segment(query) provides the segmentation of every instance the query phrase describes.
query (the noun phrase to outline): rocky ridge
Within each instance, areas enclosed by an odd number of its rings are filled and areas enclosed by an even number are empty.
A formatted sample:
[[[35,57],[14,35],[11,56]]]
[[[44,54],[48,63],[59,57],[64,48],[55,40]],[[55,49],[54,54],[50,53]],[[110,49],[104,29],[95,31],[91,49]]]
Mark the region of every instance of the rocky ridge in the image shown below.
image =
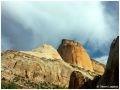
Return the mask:
[[[1,71],[2,79],[7,81],[11,82],[18,77],[22,77],[26,81],[30,80],[31,82],[38,83],[51,83],[51,84],[63,86],[68,87],[71,73],[74,71],[78,71],[82,74],[86,81],[88,79],[93,79],[96,74],[92,72],[88,72],[80,67],[74,66],[65,62],[61,58],[60,56],[55,49],[51,46],[44,45],[40,47],[38,48],[40,49],[35,49],[32,51],[19,51],[11,50],[5,51],[1,53],[1,60],[2,58],[1,65]],[[21,82],[23,81],[19,81],[22,79],[19,80],[14,83],[16,83],[22,86],[26,87],[27,86],[22,83]],[[28,88],[32,88],[34,87],[30,87]]]

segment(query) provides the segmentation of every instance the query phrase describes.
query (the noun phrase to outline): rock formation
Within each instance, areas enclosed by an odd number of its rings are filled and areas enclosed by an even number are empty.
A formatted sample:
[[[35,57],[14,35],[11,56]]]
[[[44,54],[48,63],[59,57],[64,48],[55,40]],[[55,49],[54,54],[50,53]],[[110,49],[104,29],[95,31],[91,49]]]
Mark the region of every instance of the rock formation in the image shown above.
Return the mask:
[[[69,64],[63,61],[58,53],[52,46],[48,45],[44,45],[40,47],[37,49],[32,50],[34,51],[18,51],[10,50],[2,52],[1,57],[1,76],[2,80],[6,80],[11,82],[15,80],[18,82],[14,82],[21,85],[24,86],[23,81],[23,77],[26,83],[27,81],[27,84],[29,80],[35,83],[40,83],[44,82],[67,87],[69,84],[70,76],[73,71],[79,71],[86,79],[86,77],[90,79],[94,78],[94,75],[90,74],[87,72],[81,69],[78,69],[73,67]],[[22,81],[17,80],[20,79],[17,77],[21,77],[22,79]]]
[[[56,49],[55,49],[50,45],[45,44],[41,46],[32,50],[33,51],[24,51],[26,52],[22,51],[21,52],[28,54],[33,55],[37,57],[41,57],[40,58],[44,57],[48,59],[61,59],[62,60],[61,56],[59,54]]]
[[[69,89],[77,89],[82,86],[84,85],[85,81],[84,77],[81,73],[77,71],[73,71],[70,77],[69,85]]]
[[[105,65],[100,63],[101,62],[99,62],[95,60],[91,59],[93,67],[94,72],[98,74],[99,75],[103,75],[103,74],[105,70]]]
[[[60,54],[63,59],[64,60],[69,63],[80,66],[81,67],[85,69],[86,70],[94,71],[93,70],[92,63],[89,56],[81,44],[72,40],[69,40],[63,39],[61,44],[58,49],[59,54]]]
[[[72,89],[73,88],[79,89],[80,88],[107,88],[118,88],[119,84],[119,37],[112,42],[110,49],[109,57],[107,62],[107,66],[106,67],[98,62],[90,58],[86,51],[85,50],[82,45],[77,42],[70,40],[62,40],[62,42],[58,49],[58,53],[52,46],[48,45],[44,45],[35,49],[31,51],[22,51],[8,50],[1,53],[1,78],[2,82],[5,81],[13,82],[17,83],[20,87],[29,88],[33,88],[32,86],[28,87],[26,84],[30,83],[30,85],[36,86],[36,83],[47,83],[68,87]],[[105,68],[105,73],[104,71]],[[101,75],[103,76],[98,76]]]
[[[109,56],[106,67],[105,71],[103,75],[100,79],[98,83],[98,87],[101,88],[118,88],[119,84],[119,36],[115,39],[114,39],[111,45],[110,50]]]
[[[69,88],[75,88],[79,89],[77,88],[84,89],[91,89],[102,88],[100,89],[107,88],[112,88],[114,89],[119,88],[119,37],[118,37],[114,40],[113,41],[110,48],[109,58],[108,59],[106,69],[105,66],[94,60],[92,60],[93,67],[94,71],[96,71],[98,73],[102,74],[104,70],[105,67],[105,71],[103,75],[101,76],[102,75],[97,75],[94,77],[95,78],[91,80],[91,79],[86,80],[83,85],[83,81],[82,83],[81,80],[84,81],[82,77],[82,80],[80,76],[82,75],[79,73],[71,74],[70,83],[71,87],[70,85]],[[75,82],[76,79],[76,84]],[[78,85],[80,86],[77,86]]]

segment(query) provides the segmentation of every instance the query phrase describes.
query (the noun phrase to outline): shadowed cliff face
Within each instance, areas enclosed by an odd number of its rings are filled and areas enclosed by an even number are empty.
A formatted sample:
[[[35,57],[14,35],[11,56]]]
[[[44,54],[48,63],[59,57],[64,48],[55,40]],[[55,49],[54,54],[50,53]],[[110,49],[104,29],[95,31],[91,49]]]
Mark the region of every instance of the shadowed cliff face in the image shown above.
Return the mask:
[[[110,86],[117,86],[118,89],[119,83],[119,36],[115,39],[114,39],[111,45],[110,50],[109,57],[107,63],[105,72],[101,78],[98,83],[98,85],[109,86],[104,88],[110,88]]]
[[[77,65],[85,69],[86,70],[94,71],[93,70],[92,63],[88,54],[81,44],[72,40],[69,40],[63,39],[61,44],[58,49],[59,54],[60,54],[63,59],[64,60],[69,63]]]
[[[69,84],[69,89],[77,89],[83,85],[84,85],[85,81],[84,77],[83,76],[80,72],[76,71],[73,71],[71,74]]]

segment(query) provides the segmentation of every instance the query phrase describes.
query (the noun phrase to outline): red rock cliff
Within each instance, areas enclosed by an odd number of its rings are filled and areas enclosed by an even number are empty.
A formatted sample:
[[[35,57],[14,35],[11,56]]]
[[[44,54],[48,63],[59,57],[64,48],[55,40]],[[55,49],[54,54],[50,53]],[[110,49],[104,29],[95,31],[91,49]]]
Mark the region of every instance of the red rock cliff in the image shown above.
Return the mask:
[[[86,70],[94,71],[93,70],[92,63],[88,54],[81,44],[72,40],[69,40],[63,39],[62,42],[59,47],[58,50],[59,53],[63,59],[64,60],[69,63],[77,65],[84,68]]]

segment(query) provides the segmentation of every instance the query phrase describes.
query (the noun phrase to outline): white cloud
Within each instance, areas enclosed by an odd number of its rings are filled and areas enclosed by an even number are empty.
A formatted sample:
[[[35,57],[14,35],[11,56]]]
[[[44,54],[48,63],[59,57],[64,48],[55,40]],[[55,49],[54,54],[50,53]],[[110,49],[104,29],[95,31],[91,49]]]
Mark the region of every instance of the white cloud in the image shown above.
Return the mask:
[[[55,2],[2,2],[2,6],[3,12],[8,12],[8,18],[10,17],[20,24],[27,30],[30,28],[29,30],[33,33],[33,41],[29,41],[27,42],[32,42],[34,48],[40,44],[48,43],[53,45],[54,46],[58,46],[58,43],[59,45],[61,39],[65,38],[70,39],[74,39],[82,43],[82,44],[86,44],[84,43],[89,40],[91,44],[93,50],[92,52],[98,49],[98,48],[101,49],[106,43],[110,43],[116,36],[118,32],[110,27],[112,23],[116,23],[115,22],[110,15],[105,13],[104,11],[104,7],[101,3],[101,2]],[[111,17],[111,22],[107,23],[106,21],[107,15],[110,19]],[[18,31],[16,26],[16,33],[19,33],[19,28]],[[13,39],[16,40],[17,40],[17,38]]]
[[[107,64],[108,56],[100,56],[102,57],[94,58],[94,59],[106,65]]]

